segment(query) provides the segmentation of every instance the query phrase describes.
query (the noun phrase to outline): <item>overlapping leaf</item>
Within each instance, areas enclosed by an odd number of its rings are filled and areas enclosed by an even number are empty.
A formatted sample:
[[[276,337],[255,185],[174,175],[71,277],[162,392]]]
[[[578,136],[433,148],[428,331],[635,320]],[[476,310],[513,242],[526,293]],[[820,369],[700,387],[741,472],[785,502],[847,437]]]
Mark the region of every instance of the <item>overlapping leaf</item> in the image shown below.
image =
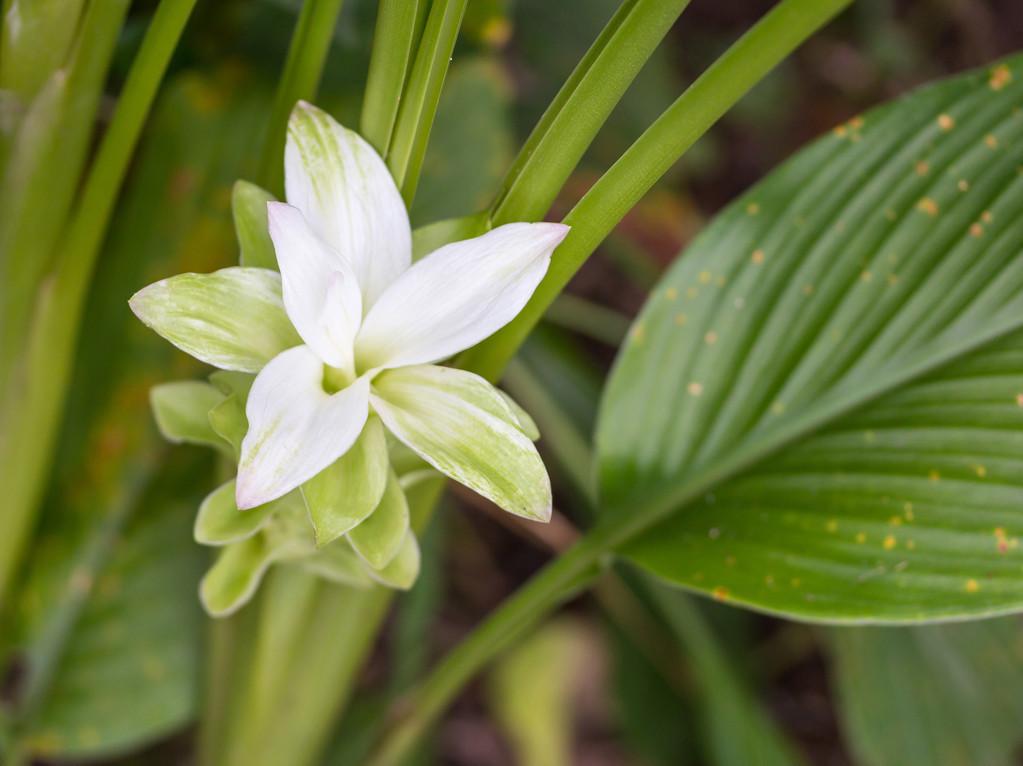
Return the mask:
[[[934,85],[848,122],[795,157],[718,217],[668,274],[634,326],[607,389],[597,436],[603,499],[609,513],[632,513],[648,502],[678,506],[679,512],[625,547],[625,555],[681,585],[754,607],[811,619],[901,621],[995,614],[1023,607],[1023,555],[1016,540],[1023,527],[1023,185],[1023,58]]]

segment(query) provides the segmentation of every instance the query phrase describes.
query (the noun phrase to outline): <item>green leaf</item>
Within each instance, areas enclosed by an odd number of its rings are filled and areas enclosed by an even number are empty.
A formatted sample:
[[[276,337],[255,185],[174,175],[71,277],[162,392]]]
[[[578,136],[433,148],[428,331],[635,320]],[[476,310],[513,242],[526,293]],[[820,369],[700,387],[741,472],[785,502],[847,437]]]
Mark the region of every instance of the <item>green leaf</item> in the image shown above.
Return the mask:
[[[225,617],[237,611],[252,597],[269,566],[274,562],[272,551],[263,535],[256,535],[222,548],[216,561],[200,582],[200,599],[207,612],[214,617]]]
[[[678,584],[744,605],[807,619],[838,621],[905,621],[999,614],[1023,607],[1023,574],[1017,537],[1023,530],[1023,263],[1018,256],[1023,246],[1023,120],[1016,107],[1023,92],[1023,59],[1017,57],[993,68],[934,85],[851,121],[803,151],[721,214],[668,273],[633,327],[605,393],[597,435],[604,512],[625,526],[665,517],[623,547],[624,555]]]
[[[200,631],[200,611],[194,595],[202,560],[189,534],[191,509],[167,495],[187,474],[177,470],[173,477],[143,494],[138,516],[121,529],[111,525],[100,532],[69,573],[67,598],[47,614],[67,635],[51,634],[62,647],[45,639],[28,646],[29,664],[37,661],[37,652],[60,651],[51,680],[31,714],[22,738],[25,749],[39,758],[69,760],[108,758],[165,735],[184,724],[193,713],[199,657],[198,644],[190,639]],[[95,571],[88,561],[94,553],[101,562]],[[109,552],[103,550],[108,532]]]
[[[375,580],[390,587],[405,590],[410,589],[418,577],[420,566],[420,552],[415,533],[410,529],[406,534],[397,553],[386,566],[378,570],[367,570],[369,575]]]
[[[222,369],[255,373],[280,352],[302,343],[284,311],[279,273],[265,269],[231,267],[208,274],[180,274],[152,284],[135,294],[130,301],[131,308],[144,323],[180,349],[202,361]]]
[[[205,498],[199,508],[194,527],[194,535],[196,542],[205,545],[221,546],[238,542],[254,535],[263,527],[273,514],[277,506],[273,502],[243,511],[238,509],[235,500],[235,481],[231,480],[217,488]]]
[[[1015,618],[953,625],[904,628],[844,628],[831,631],[839,714],[847,740],[859,764],[866,766],[887,766],[891,764],[984,764],[988,766],[1008,766],[1019,761],[1012,756],[1023,742],[1023,695],[1023,648],[1020,624]]]
[[[235,229],[240,249],[240,262],[241,266],[278,270],[275,251],[268,231],[267,202],[275,201],[276,197],[261,187],[240,179],[234,185],[232,192],[232,210]]]
[[[398,479],[393,470],[388,470],[386,487],[379,503],[370,515],[348,533],[348,538],[353,548],[374,569],[381,569],[391,562],[397,554],[409,529],[409,508]]]
[[[246,404],[249,391],[255,378],[248,374],[230,371],[217,371],[210,375],[210,382],[224,393],[226,398],[208,412],[208,420],[213,431],[230,444],[236,463],[240,455],[241,444],[248,429],[248,422],[246,414]]]
[[[385,371],[373,383],[372,406],[392,433],[440,472],[480,493],[506,511],[535,520],[548,520],[551,512],[551,494],[549,478],[534,445],[519,429],[518,421],[496,389],[480,377],[464,371],[431,365],[421,365]]]
[[[388,457],[385,433],[378,417],[370,417],[358,439],[344,455],[323,471],[304,484],[301,490],[315,533],[317,545],[326,545],[363,522],[380,503],[388,480]]]
[[[531,416],[509,395],[505,392],[498,389],[498,392],[501,396],[514,416],[515,424],[522,432],[528,438],[533,441],[539,440],[540,436],[539,428]]]

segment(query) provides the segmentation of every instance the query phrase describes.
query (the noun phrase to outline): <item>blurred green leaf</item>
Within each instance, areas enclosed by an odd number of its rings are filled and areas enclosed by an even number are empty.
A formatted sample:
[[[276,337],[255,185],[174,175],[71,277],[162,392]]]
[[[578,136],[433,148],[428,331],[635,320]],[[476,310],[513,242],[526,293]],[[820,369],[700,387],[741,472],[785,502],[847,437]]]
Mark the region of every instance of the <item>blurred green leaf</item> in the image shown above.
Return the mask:
[[[191,443],[225,450],[228,445],[210,423],[209,412],[224,401],[224,394],[211,384],[200,381],[175,381],[154,386],[150,393],[150,401],[154,419],[162,437],[173,443]]]
[[[25,687],[15,694],[13,717],[30,755],[65,758],[96,757],[135,748],[188,723],[196,709],[200,614],[196,590],[204,556],[190,536],[198,502],[211,486],[209,453],[175,449],[171,462],[160,465],[164,449],[149,410],[149,387],[159,380],[196,372],[197,364],[153,335],[132,317],[125,300],[139,287],[159,277],[186,270],[210,270],[237,260],[229,212],[230,187],[252,150],[239,136],[251,135],[264,98],[258,88],[243,87],[244,74],[235,69],[212,78],[185,74],[169,85],[155,111],[113,225],[87,307],[75,376],[47,500],[22,586],[0,633],[21,659]]]
[[[451,67],[440,102],[411,215],[413,226],[476,212],[490,203],[504,172],[512,159],[512,136],[507,112],[511,89],[505,75],[496,61],[486,58],[473,58],[461,61]]]
[[[906,764],[926,764],[932,766],[1009,766],[1017,763],[1023,744],[1023,632],[1017,618],[970,623],[896,629],[887,628],[843,628],[830,631],[839,713],[848,742],[861,766],[892,766]]]
[[[240,262],[242,266],[256,267],[277,270],[277,262],[274,247],[268,231],[267,203],[276,199],[271,193],[247,181],[240,180],[235,183],[232,193],[232,207],[235,229],[240,248]]]
[[[393,560],[401,547],[403,539],[409,529],[409,507],[394,470],[388,470],[385,488],[379,503],[369,516],[348,533],[348,539],[352,547],[373,569],[381,569]]]
[[[570,766],[573,735],[572,692],[579,673],[583,670],[581,644],[585,639],[578,625],[566,619],[552,622],[540,628],[500,659],[491,672],[488,686],[490,707],[512,744],[517,762],[534,766]]]
[[[1023,159],[1023,120],[1018,113],[1023,58],[936,84],[850,121],[797,155],[720,215],[671,269],[635,324],[606,390],[597,437],[603,504],[634,519],[645,502],[673,515],[624,547],[625,555],[663,577],[723,600],[806,619],[907,621],[997,614],[1023,607],[1020,549],[1023,452],[1023,390],[1021,317],[1023,313],[1023,179],[1016,169]]]

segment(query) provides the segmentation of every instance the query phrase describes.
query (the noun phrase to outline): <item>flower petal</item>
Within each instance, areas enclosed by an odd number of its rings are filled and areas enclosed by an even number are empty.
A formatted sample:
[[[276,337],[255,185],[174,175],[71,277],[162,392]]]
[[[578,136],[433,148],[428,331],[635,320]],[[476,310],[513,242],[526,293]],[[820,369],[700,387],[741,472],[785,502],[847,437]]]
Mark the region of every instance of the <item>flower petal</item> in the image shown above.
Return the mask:
[[[353,446],[341,457],[302,486],[302,493],[315,533],[317,545],[326,545],[359,524],[374,511],[383,496],[387,480],[389,460],[385,432],[378,418],[371,416]]]
[[[285,313],[281,290],[281,278],[277,273],[266,269],[231,267],[209,274],[185,273],[156,282],[137,292],[128,302],[132,310],[140,320],[174,345],[197,359],[222,369],[255,373],[279,353],[302,342]]]
[[[207,613],[214,617],[222,617],[232,614],[246,604],[255,593],[266,571],[273,562],[273,557],[260,534],[232,544],[221,549],[216,561],[201,580],[200,587],[200,599]]]
[[[347,534],[352,547],[367,563],[373,569],[380,570],[389,564],[397,554],[410,527],[409,506],[396,474],[392,470],[388,472],[386,488],[378,505],[368,517]]]
[[[445,245],[416,263],[390,286],[368,312],[356,342],[356,358],[361,369],[395,367],[439,361],[476,344],[505,325],[520,312],[547,271],[552,252],[568,233],[568,226],[548,223],[504,225],[477,238]]]
[[[415,582],[419,574],[421,563],[421,555],[418,542],[413,531],[409,529],[402,540],[397,553],[387,565],[378,571],[367,566],[365,570],[370,577],[387,586],[402,590],[408,590]]]
[[[238,510],[235,501],[235,481],[231,480],[210,493],[201,504],[194,525],[194,539],[202,545],[221,546],[238,542],[254,535],[262,529],[276,510],[276,504],[271,503],[246,511]]]
[[[283,281],[283,301],[290,319],[306,343],[327,364],[350,371],[354,367],[352,357],[354,339],[362,319],[362,299],[356,276],[345,259],[318,236],[297,208],[283,203],[269,202],[267,208],[270,235],[273,242]]]
[[[150,391],[150,403],[158,429],[163,437],[173,443],[190,443],[213,447],[229,454],[228,445],[211,425],[208,414],[225,400],[224,394],[213,385],[200,381],[174,381],[154,386]]]
[[[290,117],[285,155],[286,201],[300,209],[316,232],[347,259],[354,269],[367,306],[371,305],[389,284],[408,267],[411,261],[411,232],[407,212],[400,194],[384,162],[370,145],[354,132],[343,127],[325,112],[305,102],[298,102]]]
[[[236,492],[238,508],[251,508],[277,498],[307,481],[343,455],[357,439],[367,419],[368,382],[363,378],[331,396],[322,389],[323,363],[307,346],[300,346],[282,353],[266,366],[253,383],[246,406],[249,429],[242,444]]]
[[[508,406],[496,391],[477,376],[454,370],[438,374],[444,368],[413,367],[386,371],[374,379],[371,405],[392,433],[439,471],[474,490],[507,511],[530,519],[548,521],[551,513],[551,488],[547,472],[533,443],[519,429]],[[485,393],[479,382],[491,389],[493,394]]]

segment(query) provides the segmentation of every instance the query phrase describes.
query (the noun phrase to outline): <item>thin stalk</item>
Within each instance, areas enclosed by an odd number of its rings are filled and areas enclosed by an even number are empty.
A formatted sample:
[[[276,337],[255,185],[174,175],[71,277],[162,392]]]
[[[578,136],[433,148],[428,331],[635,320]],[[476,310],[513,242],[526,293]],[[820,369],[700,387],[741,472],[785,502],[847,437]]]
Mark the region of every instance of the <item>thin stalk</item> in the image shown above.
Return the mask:
[[[573,228],[554,256],[547,274],[524,310],[510,324],[462,356],[459,364],[494,380],[559,293],[606,236],[668,169],[731,107],[804,40],[853,0],[783,0],[732,46],[663,113],[585,195],[563,221]]]
[[[644,191],[732,104],[783,57],[852,0],[783,0],[697,81],[662,118],[652,126],[573,211],[577,223],[575,248],[568,251],[577,267]],[[405,714],[388,733],[368,766],[398,766],[457,693],[476,672],[564,600],[584,576],[589,575],[616,549],[757,458],[751,450],[657,497],[635,514],[612,514],[523,586],[438,664],[414,694]],[[497,341],[496,352],[476,358],[473,370],[495,377],[540,315],[527,317],[524,330]],[[552,293],[545,279],[546,299],[540,298],[544,309],[567,280],[564,265],[555,271],[554,282],[562,281]],[[777,445],[764,444],[757,449],[770,450]],[[565,261],[564,246],[558,256]]]
[[[408,83],[403,95],[387,158],[387,163],[402,193],[406,206],[410,207],[414,198],[422,165],[444,82],[468,0],[435,0],[431,7],[413,67],[408,76]]]
[[[544,316],[546,321],[616,349],[624,339],[632,320],[618,311],[569,293],[562,293],[554,301]]]
[[[375,30],[360,124],[360,133],[382,156],[386,157],[399,108],[406,78],[410,70],[426,13],[427,0],[381,0]]]
[[[127,80],[60,249],[61,258],[54,276],[41,290],[18,376],[0,404],[0,479],[5,489],[4,535],[0,535],[0,606],[19,562],[49,464],[53,442],[63,408],[84,301],[100,245],[108,227],[110,215],[146,116],[196,0],[163,0],[153,18]]]
[[[274,97],[257,175],[260,184],[280,198],[283,194],[283,153],[289,115],[298,100],[312,100],[317,92],[343,0],[305,0],[290,42],[283,72]]]
[[[575,69],[544,114],[523,146],[508,173],[492,210],[492,217],[496,225],[516,221],[541,220],[600,129],[646,62],[691,0],[625,0]]]

